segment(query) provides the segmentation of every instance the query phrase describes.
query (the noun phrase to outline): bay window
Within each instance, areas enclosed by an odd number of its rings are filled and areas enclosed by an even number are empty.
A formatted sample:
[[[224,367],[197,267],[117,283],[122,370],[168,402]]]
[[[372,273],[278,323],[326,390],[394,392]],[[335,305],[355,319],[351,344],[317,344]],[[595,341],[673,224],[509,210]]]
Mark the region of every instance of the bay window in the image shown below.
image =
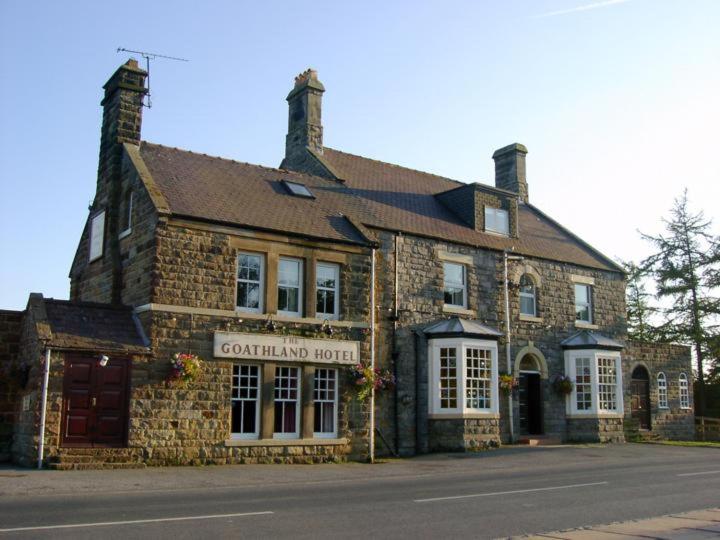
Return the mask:
[[[576,349],[565,351],[565,368],[568,375],[574,383],[574,387],[567,401],[567,415],[593,416],[604,415],[623,415],[622,379],[621,374],[621,357],[619,352],[599,349]]]
[[[431,340],[429,347],[430,387],[429,405],[431,414],[442,415],[448,414],[460,417],[473,414],[498,414],[498,385],[497,342],[488,340],[451,338]]]

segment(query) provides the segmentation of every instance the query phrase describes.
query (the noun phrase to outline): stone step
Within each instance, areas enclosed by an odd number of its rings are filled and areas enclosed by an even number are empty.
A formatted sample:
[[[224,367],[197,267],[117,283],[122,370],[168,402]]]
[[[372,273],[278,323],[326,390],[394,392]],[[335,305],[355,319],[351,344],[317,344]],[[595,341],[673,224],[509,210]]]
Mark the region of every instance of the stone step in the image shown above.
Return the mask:
[[[518,444],[533,446],[537,446],[558,445],[562,444],[561,438],[546,436],[523,436],[518,440]]]

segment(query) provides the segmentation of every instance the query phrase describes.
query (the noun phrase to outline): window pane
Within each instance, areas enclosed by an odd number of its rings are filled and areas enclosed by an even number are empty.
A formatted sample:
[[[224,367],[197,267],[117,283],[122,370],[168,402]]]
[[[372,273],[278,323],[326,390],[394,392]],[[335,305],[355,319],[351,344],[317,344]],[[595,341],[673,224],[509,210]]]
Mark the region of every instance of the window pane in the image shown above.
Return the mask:
[[[300,276],[300,266],[299,261],[280,259],[279,264],[279,268],[278,283],[285,285],[296,287],[299,286]]]
[[[576,303],[588,303],[588,285],[575,284],[575,295]]]
[[[521,294],[520,301],[520,309],[522,314],[534,316],[535,314],[535,301],[534,296],[526,296]]]

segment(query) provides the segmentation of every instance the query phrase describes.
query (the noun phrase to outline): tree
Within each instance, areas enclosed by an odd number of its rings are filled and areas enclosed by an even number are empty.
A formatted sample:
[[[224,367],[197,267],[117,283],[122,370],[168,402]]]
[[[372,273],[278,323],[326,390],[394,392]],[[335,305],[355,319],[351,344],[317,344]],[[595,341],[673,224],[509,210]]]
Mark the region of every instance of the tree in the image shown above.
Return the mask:
[[[651,319],[659,312],[658,308],[650,304],[650,300],[653,295],[645,290],[645,281],[648,276],[648,270],[630,261],[620,261],[627,274],[626,300],[627,312],[628,337],[633,340],[644,341],[651,341],[662,340],[662,335],[659,329],[651,323]]]
[[[658,299],[668,299],[672,305],[664,310],[666,321],[662,329],[668,338],[692,345],[695,353],[699,393],[696,397],[696,411],[698,415],[705,415],[705,389],[704,358],[718,333],[718,318],[720,314],[720,299],[712,295],[720,284],[720,238],[713,236],[710,232],[711,221],[706,219],[702,212],[694,213],[690,210],[686,190],[681,197],[676,199],[670,213],[670,219],[663,219],[666,232],[658,236],[641,235],[655,246],[657,253],[642,261],[641,267],[648,270],[655,278]]]

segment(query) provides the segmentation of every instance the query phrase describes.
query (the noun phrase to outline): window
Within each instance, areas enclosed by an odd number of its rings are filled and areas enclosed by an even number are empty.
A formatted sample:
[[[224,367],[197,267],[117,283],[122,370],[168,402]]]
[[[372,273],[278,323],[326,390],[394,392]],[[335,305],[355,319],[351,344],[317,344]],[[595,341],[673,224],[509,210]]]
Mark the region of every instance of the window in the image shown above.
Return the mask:
[[[103,256],[104,233],[105,217],[105,211],[102,211],[91,218],[90,228],[89,249],[89,263]]]
[[[133,196],[133,192],[129,189],[125,194],[121,207],[121,216],[120,231],[119,235],[121,238],[130,234],[132,227]]]
[[[319,263],[316,266],[316,316],[321,318],[334,319],[339,319],[339,264]]]
[[[508,211],[503,209],[495,208],[485,206],[485,230],[488,231],[497,233],[505,236],[509,236],[509,226]]]
[[[658,408],[668,408],[668,399],[667,380],[665,374],[661,372],[657,375],[658,395]]]
[[[314,196],[307,187],[303,184],[289,181],[283,179],[282,182],[285,187],[290,194],[299,197],[310,198],[314,198]]]
[[[280,258],[279,262],[278,281],[278,313],[284,315],[301,317],[302,293],[302,261],[298,259]]]
[[[621,357],[618,351],[573,349],[565,351],[565,367],[567,375],[574,383],[574,387],[566,403],[568,415],[595,416],[602,414],[620,415],[623,411],[623,402],[621,372]]]
[[[337,436],[337,369],[316,368],[314,378],[314,432],[313,436],[317,438],[332,438]]]
[[[609,411],[614,412],[618,410],[617,403],[617,371],[614,358],[602,357],[597,358],[598,368],[598,389],[599,403],[598,407],[600,411]]]
[[[244,365],[233,365],[231,411],[231,430],[233,438],[250,439],[258,439],[259,431],[259,396],[260,378],[258,366]]]
[[[525,315],[536,316],[536,291],[534,283],[530,277],[525,273],[520,279],[520,313]]]
[[[299,421],[300,417],[299,412],[300,395],[299,384],[299,368],[295,367],[291,367],[277,366],[275,372],[274,405],[274,438],[299,438]]]
[[[690,409],[689,392],[689,387],[687,375],[685,373],[681,373],[679,377],[679,388],[680,404],[680,408],[685,409]]]
[[[451,414],[459,416],[466,414],[498,414],[498,404],[497,343],[493,341],[464,339],[439,339],[431,341],[429,347],[430,375],[431,384],[429,406],[431,414]]]
[[[586,411],[591,410],[592,406],[591,362],[591,358],[575,358],[575,376],[576,408],[579,411]]]
[[[262,255],[246,253],[239,253],[238,258],[237,293],[237,300],[236,309],[243,311],[261,313],[263,309],[264,259]]]
[[[593,322],[592,313],[592,286],[585,284],[576,283],[574,286],[575,290],[575,303],[576,321],[580,322],[591,323]]]
[[[466,273],[464,265],[450,262],[443,262],[444,278],[444,302],[446,306],[459,307],[464,308],[467,306],[466,293]]]

